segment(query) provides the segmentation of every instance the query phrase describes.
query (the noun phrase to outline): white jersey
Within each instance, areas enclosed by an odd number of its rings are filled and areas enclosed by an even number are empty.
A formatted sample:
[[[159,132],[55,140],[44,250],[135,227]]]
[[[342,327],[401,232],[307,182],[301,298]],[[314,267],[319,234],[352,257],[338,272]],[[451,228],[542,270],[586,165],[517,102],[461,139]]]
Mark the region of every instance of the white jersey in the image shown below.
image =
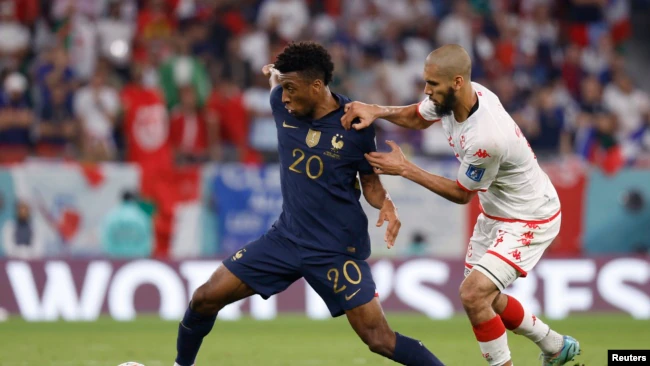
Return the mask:
[[[428,97],[419,104],[418,111],[421,117],[429,121],[441,120],[449,144],[461,164],[458,171],[457,184],[466,191],[478,191],[483,213],[488,217],[503,221],[529,221],[550,219],[560,211],[560,203],[556,191],[550,180],[540,167],[530,146],[515,122],[506,111],[495,94],[478,83],[471,83],[478,98],[478,109],[464,122],[457,122],[453,115],[442,117],[436,116],[434,104]]]

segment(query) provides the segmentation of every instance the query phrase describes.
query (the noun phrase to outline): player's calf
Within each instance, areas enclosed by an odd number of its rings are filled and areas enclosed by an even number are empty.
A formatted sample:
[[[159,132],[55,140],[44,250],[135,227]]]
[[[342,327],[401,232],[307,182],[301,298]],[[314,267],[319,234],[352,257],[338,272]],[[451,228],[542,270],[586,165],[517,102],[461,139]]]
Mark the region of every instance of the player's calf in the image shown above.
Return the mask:
[[[351,325],[355,331],[362,340],[369,348],[373,352],[381,355],[403,365],[422,366],[443,366],[443,363],[419,341],[392,331],[385,318],[378,299],[376,298],[367,303],[345,312]]]
[[[502,320],[492,309],[492,301],[498,295],[499,291],[492,281],[482,273],[475,270],[471,272],[461,285],[460,290],[460,297],[471,324],[483,356],[491,366],[512,365],[510,351],[508,347],[506,329]]]
[[[500,316],[506,328],[516,334],[522,335],[537,344],[544,354],[551,355],[555,354],[563,348],[564,342],[563,336],[554,331],[546,324],[528,310],[524,308],[520,302],[513,297],[501,293],[494,303],[495,309]]]
[[[431,352],[424,346],[422,342],[395,332],[396,337],[393,355],[391,359],[404,365],[441,366],[445,365]]]
[[[203,339],[212,329],[216,319],[217,314],[211,315],[203,315],[193,310],[190,304],[187,309],[182,320],[179,324],[178,329],[176,366],[192,366],[197,355]]]
[[[390,328],[380,330],[374,329],[358,333],[360,337],[369,348],[373,352],[381,355],[403,365],[434,366],[442,366],[443,364],[419,341],[403,335],[397,332],[393,332]]]
[[[204,337],[212,330],[218,313],[224,306],[253,294],[253,290],[236,277],[224,266],[220,266],[206,283],[198,288],[194,293],[191,301],[178,328],[176,366],[193,366]]]

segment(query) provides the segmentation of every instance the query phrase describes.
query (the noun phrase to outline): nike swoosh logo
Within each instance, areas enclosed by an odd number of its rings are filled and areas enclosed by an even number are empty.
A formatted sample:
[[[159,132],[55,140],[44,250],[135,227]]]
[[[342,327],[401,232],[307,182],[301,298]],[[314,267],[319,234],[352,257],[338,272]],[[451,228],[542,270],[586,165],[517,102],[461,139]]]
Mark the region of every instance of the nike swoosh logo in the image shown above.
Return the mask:
[[[286,128],[298,128],[297,126],[293,126],[286,123],[286,121],[283,121],[283,125],[282,126]]]
[[[356,291],[350,295],[346,295],[345,297],[346,301],[348,301],[356,295],[360,290],[359,288],[357,291]]]

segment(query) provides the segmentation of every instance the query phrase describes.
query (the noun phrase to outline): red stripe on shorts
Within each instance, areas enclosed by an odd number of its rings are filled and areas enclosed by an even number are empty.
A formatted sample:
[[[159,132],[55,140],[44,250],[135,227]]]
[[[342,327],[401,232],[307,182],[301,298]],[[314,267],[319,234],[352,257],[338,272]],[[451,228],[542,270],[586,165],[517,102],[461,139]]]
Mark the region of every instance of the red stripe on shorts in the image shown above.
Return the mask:
[[[495,256],[499,258],[504,261],[518,271],[521,275],[521,277],[525,277],[527,276],[527,272],[511,261],[495,251],[489,250],[486,252]]]
[[[488,218],[499,221],[512,223],[516,222],[528,224],[544,224],[548,223],[552,221],[560,215],[561,210],[559,210],[553,215],[549,218],[540,220],[526,220],[510,218],[504,218],[490,215],[486,213],[480,204],[480,210],[482,214]]]

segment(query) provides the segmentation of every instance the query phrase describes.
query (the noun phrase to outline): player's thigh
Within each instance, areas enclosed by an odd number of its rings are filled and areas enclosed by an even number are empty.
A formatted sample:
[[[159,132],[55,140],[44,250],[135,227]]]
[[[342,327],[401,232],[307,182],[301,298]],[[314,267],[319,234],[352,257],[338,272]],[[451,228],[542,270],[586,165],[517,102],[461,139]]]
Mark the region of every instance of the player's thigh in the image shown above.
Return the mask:
[[[300,270],[300,253],[296,245],[281,236],[276,231],[271,230],[260,238],[239,250],[223,261],[223,266],[227,268],[232,274],[265,299],[275,294],[283,291],[302,276]]]
[[[493,234],[493,227],[487,218],[481,213],[477,218],[477,220],[473,232],[468,244],[465,261],[465,268],[464,273],[465,277],[469,274],[474,265],[480,261],[494,241]]]
[[[341,254],[326,254],[320,253],[316,254],[308,253],[303,259],[302,273],[305,279],[324,301],[333,317],[340,316],[347,311],[368,303],[376,296],[376,287],[372,275],[370,267],[366,261]]]
[[[476,265],[472,268],[481,272],[491,279],[500,290],[505,289],[519,277],[526,277],[539,261],[548,247],[558,235],[561,223],[561,215],[550,222],[542,224],[534,224],[517,222],[513,223],[503,223],[497,226],[498,230],[497,240],[488,249],[486,253]]]

